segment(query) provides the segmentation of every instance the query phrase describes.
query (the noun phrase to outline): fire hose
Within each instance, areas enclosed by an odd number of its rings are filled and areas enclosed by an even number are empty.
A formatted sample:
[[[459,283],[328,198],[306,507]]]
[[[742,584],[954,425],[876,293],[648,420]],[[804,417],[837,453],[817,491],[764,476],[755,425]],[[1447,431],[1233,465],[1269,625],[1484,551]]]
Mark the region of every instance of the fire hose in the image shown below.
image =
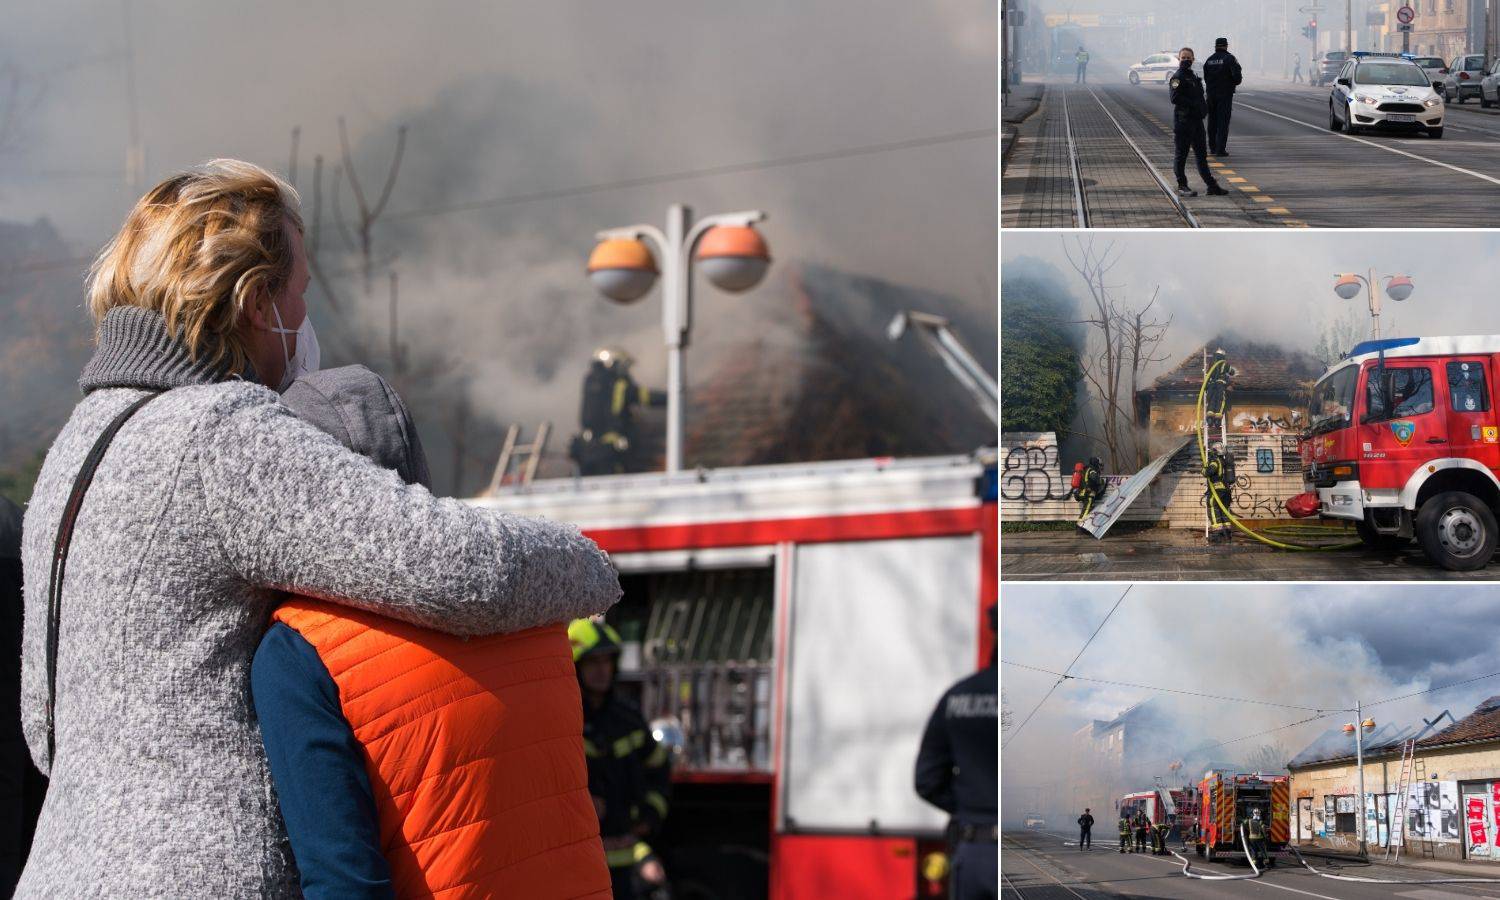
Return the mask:
[[[1262,872],[1256,864],[1254,854],[1250,853],[1243,823],[1239,830],[1241,844],[1253,874],[1220,874],[1214,875],[1195,873],[1190,870],[1191,862],[1183,855],[1169,849],[1169,852],[1183,863],[1182,874],[1187,877],[1202,880],[1222,881],[1229,880],[1246,880],[1259,878]]]
[[[1350,549],[1362,546],[1362,540],[1336,544],[1312,544],[1295,542],[1294,538],[1289,536],[1286,540],[1276,540],[1250,528],[1229,510],[1217,491],[1210,486],[1207,491],[1210,500],[1235,527],[1257,541],[1279,549],[1294,551],[1325,551]],[[1208,453],[1206,435],[1205,399],[1208,385],[1217,370],[1228,363],[1224,360],[1217,360],[1205,373],[1197,400],[1195,429],[1201,464],[1207,469]],[[1301,536],[1308,536],[1307,531],[1312,530],[1310,526],[1291,526],[1284,531]]]
[[[1303,866],[1318,876],[1331,879],[1353,882],[1377,884],[1406,884],[1419,885],[1469,883],[1490,884],[1500,884],[1500,878],[1459,877],[1443,879],[1414,881],[1410,880],[1384,879],[1335,874],[1321,871],[1311,865],[1294,846],[1288,844],[1288,848]]]

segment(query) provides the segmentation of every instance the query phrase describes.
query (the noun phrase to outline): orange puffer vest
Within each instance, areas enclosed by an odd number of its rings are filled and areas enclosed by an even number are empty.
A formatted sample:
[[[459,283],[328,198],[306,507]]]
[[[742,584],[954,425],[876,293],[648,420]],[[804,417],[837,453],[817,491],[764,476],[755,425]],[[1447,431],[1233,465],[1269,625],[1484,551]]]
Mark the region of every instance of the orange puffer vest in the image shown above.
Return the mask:
[[[588,785],[582,738],[582,706],[565,625],[549,626],[519,633],[464,640],[345,606],[298,598],[280,607],[272,617],[297,631],[315,648],[337,686],[342,710],[365,754],[378,814],[382,848],[398,898],[610,898],[610,881]]]

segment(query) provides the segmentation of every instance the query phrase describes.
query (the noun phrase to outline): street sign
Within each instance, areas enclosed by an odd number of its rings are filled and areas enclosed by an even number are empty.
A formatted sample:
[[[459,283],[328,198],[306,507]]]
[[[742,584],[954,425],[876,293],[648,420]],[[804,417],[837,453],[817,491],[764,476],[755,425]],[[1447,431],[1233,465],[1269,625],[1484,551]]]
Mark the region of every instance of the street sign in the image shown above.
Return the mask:
[[[1399,23],[1403,25],[1410,25],[1413,21],[1416,15],[1416,11],[1410,6],[1402,6],[1397,11],[1396,16]]]
[[[1398,32],[1407,33],[1411,33],[1413,30],[1413,25],[1409,24],[1398,24]]]

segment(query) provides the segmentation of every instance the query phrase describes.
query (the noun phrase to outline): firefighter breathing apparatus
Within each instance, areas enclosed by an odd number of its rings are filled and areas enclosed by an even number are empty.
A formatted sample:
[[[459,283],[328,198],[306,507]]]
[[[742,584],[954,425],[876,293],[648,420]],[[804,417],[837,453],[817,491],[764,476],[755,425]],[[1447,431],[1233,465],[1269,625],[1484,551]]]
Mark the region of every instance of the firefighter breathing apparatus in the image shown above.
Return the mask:
[[[1250,528],[1235,515],[1224,503],[1218,492],[1210,488],[1207,493],[1210,499],[1231,524],[1255,540],[1276,548],[1291,551],[1326,551],[1350,549],[1362,546],[1363,541],[1357,541],[1332,544],[1316,544],[1303,542],[1297,539],[1326,535],[1328,531],[1311,526],[1289,526],[1264,529],[1286,539],[1278,540]],[[1196,435],[1201,465],[1206,468],[1208,463],[1208,446],[1205,401],[1208,385],[1220,368],[1227,365],[1227,359],[1216,359],[1205,373],[1197,400],[1196,413]]]

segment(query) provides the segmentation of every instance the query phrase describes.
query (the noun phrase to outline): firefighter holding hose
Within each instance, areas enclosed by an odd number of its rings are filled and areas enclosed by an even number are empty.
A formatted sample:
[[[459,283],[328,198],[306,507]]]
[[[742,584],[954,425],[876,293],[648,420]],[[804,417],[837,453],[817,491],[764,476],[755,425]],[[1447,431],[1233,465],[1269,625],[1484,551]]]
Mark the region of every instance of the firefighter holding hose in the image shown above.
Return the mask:
[[[1228,397],[1235,371],[1227,362],[1225,351],[1221,348],[1215,350],[1209,365],[1204,401],[1206,434],[1211,438],[1221,435],[1223,424],[1227,411]]]
[[[1230,524],[1227,513],[1232,501],[1235,480],[1234,461],[1222,441],[1214,440],[1209,447],[1203,473],[1206,481],[1205,500],[1209,528],[1208,539],[1210,543],[1224,543],[1230,541]]]
[[[1267,833],[1261,810],[1257,808],[1252,810],[1251,817],[1246,824],[1246,836],[1249,846],[1250,853],[1258,866],[1264,866],[1267,860],[1266,843]]]
[[[1170,826],[1169,821],[1164,820],[1153,825],[1153,855],[1158,855],[1163,856],[1168,854],[1167,845],[1167,837]]]

